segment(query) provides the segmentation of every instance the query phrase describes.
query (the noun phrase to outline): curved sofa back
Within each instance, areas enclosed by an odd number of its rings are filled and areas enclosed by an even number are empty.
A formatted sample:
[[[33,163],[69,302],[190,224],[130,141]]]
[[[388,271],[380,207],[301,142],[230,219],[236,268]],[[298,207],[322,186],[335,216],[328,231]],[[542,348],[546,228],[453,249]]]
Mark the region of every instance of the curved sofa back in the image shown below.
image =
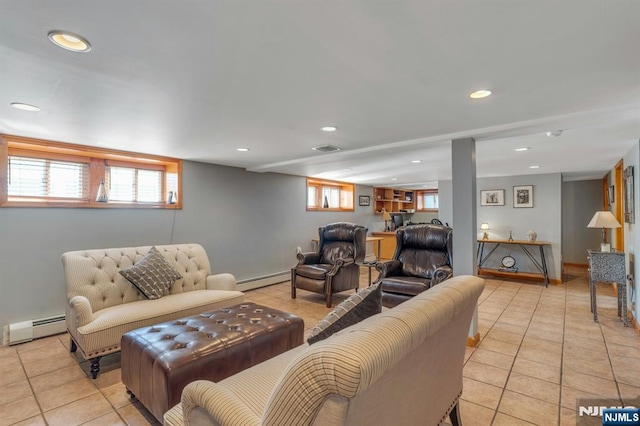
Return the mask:
[[[86,297],[91,305],[93,312],[109,307],[139,300],[147,299],[132,284],[118,272],[129,267],[139,261],[153,246],[134,247],[83,250],[63,253],[62,260],[66,284],[67,300],[79,295]],[[206,289],[206,277],[211,274],[211,267],[206,253],[203,247],[198,244],[155,245],[162,254],[166,261],[184,277],[174,282],[170,290],[170,294]]]

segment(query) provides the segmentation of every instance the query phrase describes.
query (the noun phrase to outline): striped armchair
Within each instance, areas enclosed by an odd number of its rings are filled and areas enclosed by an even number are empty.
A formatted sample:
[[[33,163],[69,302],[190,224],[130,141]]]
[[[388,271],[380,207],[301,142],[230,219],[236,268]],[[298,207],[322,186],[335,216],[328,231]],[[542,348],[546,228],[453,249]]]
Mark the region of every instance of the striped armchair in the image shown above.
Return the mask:
[[[288,425],[366,425],[413,424],[436,425],[449,417],[454,426],[460,424],[457,405],[462,389],[462,370],[469,325],[479,297],[484,287],[484,280],[470,276],[457,276],[399,305],[343,330],[318,343],[298,347],[219,382],[194,381],[184,389],[181,403],[165,413],[164,424],[169,426],[188,425]]]

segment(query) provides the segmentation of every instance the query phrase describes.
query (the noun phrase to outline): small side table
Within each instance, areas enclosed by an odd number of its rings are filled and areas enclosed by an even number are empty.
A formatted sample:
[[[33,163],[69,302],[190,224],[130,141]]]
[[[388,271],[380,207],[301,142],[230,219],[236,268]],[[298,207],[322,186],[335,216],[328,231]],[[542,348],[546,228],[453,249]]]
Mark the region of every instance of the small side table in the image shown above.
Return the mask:
[[[359,264],[360,266],[367,267],[368,269],[368,283],[370,287],[372,283],[372,268],[375,268],[376,266],[377,261],[363,261],[365,262]]]
[[[593,250],[588,250],[589,274],[589,284],[591,304],[591,310],[593,313],[594,321],[598,322],[596,296],[596,282],[614,282],[617,284],[618,312],[618,316],[621,317],[625,327],[628,326],[627,310],[626,275],[625,253],[621,252],[604,252]]]

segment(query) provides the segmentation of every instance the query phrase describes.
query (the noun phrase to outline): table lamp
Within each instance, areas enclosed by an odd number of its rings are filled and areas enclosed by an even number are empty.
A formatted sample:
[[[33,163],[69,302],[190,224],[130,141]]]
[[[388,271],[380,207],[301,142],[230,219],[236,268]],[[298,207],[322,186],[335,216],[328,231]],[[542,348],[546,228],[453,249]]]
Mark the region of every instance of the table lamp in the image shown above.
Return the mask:
[[[382,218],[385,222],[385,231],[389,231],[388,222],[389,221],[392,219],[390,215],[387,211],[384,211],[382,217]]]
[[[482,222],[484,223],[481,223],[480,229],[483,233],[483,235],[482,239],[484,240],[488,240],[489,238],[489,233],[488,231],[490,230],[489,226],[487,222]]]
[[[589,228],[602,228],[602,233],[601,252],[610,252],[610,244],[606,243],[606,237],[605,228],[618,228],[622,226],[616,219],[610,211],[597,211],[587,226]]]

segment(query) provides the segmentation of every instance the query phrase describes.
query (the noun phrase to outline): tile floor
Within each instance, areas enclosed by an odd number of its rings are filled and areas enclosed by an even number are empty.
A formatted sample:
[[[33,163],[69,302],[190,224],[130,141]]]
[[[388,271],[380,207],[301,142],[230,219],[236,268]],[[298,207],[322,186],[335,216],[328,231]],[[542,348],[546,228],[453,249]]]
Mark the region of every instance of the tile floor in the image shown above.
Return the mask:
[[[616,316],[616,300],[609,285],[598,286],[600,323],[594,323],[590,312],[587,279],[576,272],[567,274],[566,283],[545,288],[539,284],[488,279],[479,303],[479,327],[481,341],[477,348],[467,348],[464,371],[464,388],[461,404],[462,422],[467,426],[498,425],[577,425],[577,400],[581,398],[640,406],[640,336],[631,327],[625,328]],[[68,335],[58,335],[11,347],[0,346],[0,425],[146,425],[159,423],[137,402],[130,400],[120,379],[120,357],[115,354],[103,358],[101,375],[95,380],[89,379],[89,363],[68,352]],[[305,319],[306,332],[328,312],[320,295],[299,290],[297,300],[291,300],[288,282],[247,292],[247,300],[296,313]],[[367,272],[364,268],[360,285],[367,285]],[[337,304],[346,297],[347,293],[335,297]],[[583,417],[580,424],[601,424],[588,421]]]

